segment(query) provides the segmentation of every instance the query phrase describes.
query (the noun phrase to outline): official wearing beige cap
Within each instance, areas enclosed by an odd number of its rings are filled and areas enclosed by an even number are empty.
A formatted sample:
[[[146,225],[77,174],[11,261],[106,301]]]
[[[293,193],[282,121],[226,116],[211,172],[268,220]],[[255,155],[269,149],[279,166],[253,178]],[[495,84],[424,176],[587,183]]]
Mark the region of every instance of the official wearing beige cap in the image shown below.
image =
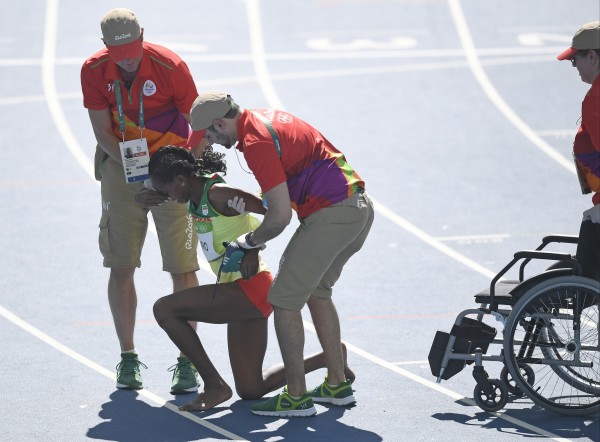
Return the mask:
[[[575,34],[572,40],[571,46],[556,57],[559,60],[563,60],[572,59],[577,52],[583,50],[600,49],[600,21],[595,21],[583,25]]]
[[[110,11],[102,18],[101,23],[102,38],[108,50],[109,56],[115,63],[128,59],[136,59],[142,56],[142,42],[143,30],[140,26],[137,17],[133,11],[123,8],[118,8]]]
[[[200,94],[193,103],[190,113],[190,123],[194,131],[200,131],[205,129],[212,125],[213,121],[216,119],[224,117],[233,105],[233,101],[230,95],[220,91],[207,91],[207,92]]]
[[[582,81],[591,85],[582,102],[580,124],[573,143],[573,153],[582,194],[592,194],[592,207],[584,211],[577,246],[576,258],[581,267],[582,275],[593,279],[600,280],[600,20],[584,24],[575,34],[570,48],[558,55],[558,60],[569,60],[576,69]]]

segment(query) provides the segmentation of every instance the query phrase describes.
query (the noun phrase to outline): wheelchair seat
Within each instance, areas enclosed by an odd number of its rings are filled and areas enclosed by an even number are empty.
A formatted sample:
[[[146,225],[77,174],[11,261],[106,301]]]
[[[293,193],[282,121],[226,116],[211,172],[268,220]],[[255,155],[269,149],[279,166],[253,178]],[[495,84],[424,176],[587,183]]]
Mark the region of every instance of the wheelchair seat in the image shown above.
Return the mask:
[[[523,293],[540,282],[544,280],[560,276],[574,275],[573,268],[553,268],[523,281],[513,280],[501,280],[496,283],[494,291],[494,301],[499,305],[506,305],[513,306]],[[491,297],[490,293],[491,287],[485,287],[487,288],[475,295],[475,301],[479,304],[491,304]]]
[[[520,283],[518,280],[507,280],[505,281],[500,281],[495,285],[494,298],[495,302],[500,305],[508,305],[513,306],[516,300],[511,294],[512,290],[516,288]],[[475,295],[475,301],[479,304],[490,304],[491,300],[490,292],[491,288],[490,285],[483,290]]]

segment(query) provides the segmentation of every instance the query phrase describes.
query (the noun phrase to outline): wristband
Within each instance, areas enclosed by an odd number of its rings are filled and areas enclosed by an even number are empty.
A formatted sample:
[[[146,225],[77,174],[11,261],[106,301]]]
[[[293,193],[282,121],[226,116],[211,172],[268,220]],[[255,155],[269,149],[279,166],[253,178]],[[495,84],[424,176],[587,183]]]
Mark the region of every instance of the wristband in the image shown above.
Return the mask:
[[[257,246],[256,244],[252,242],[250,238],[253,232],[252,230],[251,232],[247,233],[245,237],[245,240],[248,245],[252,248],[256,248]]]
[[[256,244],[251,241],[250,238],[253,232],[250,232],[245,235],[240,236],[236,241],[240,247],[244,248],[245,249],[254,249],[258,248],[263,251],[266,247],[266,245],[260,243]]]

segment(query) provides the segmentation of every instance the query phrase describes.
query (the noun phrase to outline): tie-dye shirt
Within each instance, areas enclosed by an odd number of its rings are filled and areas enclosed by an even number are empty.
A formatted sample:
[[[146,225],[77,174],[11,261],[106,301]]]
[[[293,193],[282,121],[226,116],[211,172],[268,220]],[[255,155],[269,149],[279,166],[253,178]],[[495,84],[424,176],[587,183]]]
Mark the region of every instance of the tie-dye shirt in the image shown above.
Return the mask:
[[[261,120],[249,110],[244,110],[239,118],[238,127],[239,140],[238,149],[243,152],[248,165],[254,174],[263,192],[267,192],[274,187],[287,181],[290,198],[293,208],[301,219],[323,208],[344,200],[355,193],[360,188],[365,188],[365,183],[348,163],[344,155],[337,149],[317,130],[297,117],[286,112],[272,109],[255,110],[263,115],[271,124],[279,139],[281,150],[280,158],[269,130]]]
[[[593,83],[582,104],[582,114],[581,125],[575,138],[574,145],[574,154],[579,167],[587,184],[591,191],[596,192],[592,200],[595,205],[600,204],[600,75],[598,75]]]
[[[159,45],[143,42],[143,54],[138,72],[129,89],[123,84],[116,64],[109,59],[107,49],[104,48],[86,60],[81,68],[81,78],[84,107],[94,110],[110,109],[113,119],[113,130],[117,139],[122,140],[120,129],[114,80],[120,80],[125,123],[125,141],[140,138],[139,120],[140,98],[140,90],[143,96],[144,128],[143,135],[147,140],[149,149],[151,154],[164,145],[184,145],[190,132],[189,126],[182,114],[188,114],[193,102],[198,95],[196,87],[188,68],[184,61],[173,52]]]

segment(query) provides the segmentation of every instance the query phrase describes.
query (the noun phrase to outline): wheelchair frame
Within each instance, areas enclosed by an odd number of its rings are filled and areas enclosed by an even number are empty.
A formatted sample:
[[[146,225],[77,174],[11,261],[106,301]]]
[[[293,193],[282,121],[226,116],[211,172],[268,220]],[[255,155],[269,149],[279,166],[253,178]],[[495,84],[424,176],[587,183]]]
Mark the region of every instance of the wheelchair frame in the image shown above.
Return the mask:
[[[473,375],[475,380],[474,399],[477,405],[485,411],[498,411],[506,405],[510,394],[529,397],[534,403],[550,411],[565,415],[587,415],[600,414],[600,282],[582,276],[580,267],[573,255],[542,250],[550,243],[577,244],[578,236],[566,235],[545,236],[537,249],[516,252],[512,260],[492,279],[489,287],[474,296],[479,308],[466,309],[458,315],[450,332],[437,331],[429,355],[430,368],[438,383],[457,374],[468,364],[474,364]],[[533,260],[548,260],[556,262],[545,271],[526,279],[525,267]],[[499,379],[490,379],[483,366],[484,361],[504,363]],[[495,328],[482,321],[487,314],[503,324],[504,328],[499,337]],[[519,279],[515,281],[500,279],[520,261]],[[487,355],[488,348],[495,345],[501,345],[500,353]]]

